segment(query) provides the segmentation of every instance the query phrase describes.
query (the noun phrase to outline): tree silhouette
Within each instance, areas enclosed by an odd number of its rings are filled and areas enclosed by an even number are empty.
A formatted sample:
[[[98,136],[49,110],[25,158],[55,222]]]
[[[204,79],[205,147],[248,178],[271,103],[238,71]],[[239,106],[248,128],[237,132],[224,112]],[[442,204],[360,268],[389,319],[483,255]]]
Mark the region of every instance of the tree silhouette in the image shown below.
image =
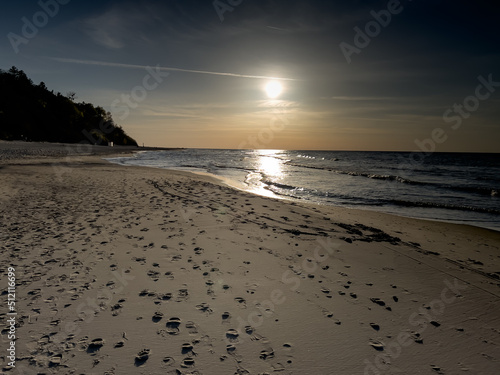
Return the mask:
[[[110,113],[105,111],[104,108],[83,102],[76,103],[76,93],[70,91],[66,96],[48,90],[44,82],[37,85],[21,70],[13,66],[9,71],[0,70],[0,139],[72,143],[86,142],[105,145],[112,141],[117,145],[130,145],[137,146],[137,142],[125,133],[123,129],[115,124]]]

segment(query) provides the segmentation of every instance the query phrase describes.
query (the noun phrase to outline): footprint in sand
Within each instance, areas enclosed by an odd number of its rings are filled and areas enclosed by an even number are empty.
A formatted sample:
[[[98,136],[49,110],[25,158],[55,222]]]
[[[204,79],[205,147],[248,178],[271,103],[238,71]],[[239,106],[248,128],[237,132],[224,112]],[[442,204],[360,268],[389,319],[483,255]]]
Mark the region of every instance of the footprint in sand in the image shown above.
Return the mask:
[[[383,351],[384,349],[384,345],[380,341],[374,340],[370,340],[369,345],[372,346],[375,350],[379,351]]]
[[[148,290],[149,289],[145,289],[140,292],[139,291],[139,296],[142,297],[150,296],[150,293],[153,293],[153,295],[157,295],[155,293]]]
[[[100,350],[104,344],[104,340],[100,338],[99,338],[92,340],[89,344],[86,351],[87,353],[92,354]]]
[[[171,259],[172,262],[181,260],[182,258],[183,257],[179,254],[175,255],[173,255]]]
[[[88,347],[88,341],[89,337],[88,336],[84,336],[79,340],[77,342],[79,352],[80,351],[86,351]],[[38,343],[43,345],[49,342],[50,341],[50,337],[48,336],[42,336],[42,337],[38,342]]]
[[[423,344],[423,340],[420,333],[418,332],[411,332],[411,337],[414,341],[414,342],[419,344]]]
[[[250,326],[246,326],[245,329],[245,333],[249,335],[251,340],[254,341],[261,341],[267,342],[268,340],[263,336],[257,333],[256,333],[254,328]]]
[[[172,294],[170,293],[165,293],[161,294],[158,294],[157,296],[157,300],[159,301],[155,301],[155,304],[160,301],[168,301],[172,299]]]
[[[229,341],[230,342],[235,343],[233,342],[238,342],[238,340],[239,334],[237,330],[233,329],[229,329],[226,333],[226,337]]]
[[[235,300],[241,308],[244,308],[248,307],[246,305],[246,301],[245,299],[240,297],[236,297]]]
[[[120,341],[116,343],[115,342],[114,348],[122,348],[125,344],[125,342],[124,341]]]
[[[386,303],[382,300],[379,298],[370,298],[370,300],[374,303],[384,307],[386,306]]]
[[[207,303],[202,303],[196,306],[196,308],[200,311],[206,313],[208,315],[212,314],[213,312],[213,311]]]
[[[207,295],[213,298],[214,299],[216,295],[214,291],[212,286],[215,284],[212,280],[207,280],[205,284],[207,285]]]
[[[187,300],[189,295],[188,289],[183,288],[178,290],[177,300],[175,301],[179,302]]]
[[[271,348],[266,348],[260,352],[260,354],[259,358],[263,360],[268,360],[274,358],[275,356],[274,350]]]
[[[273,372],[280,372],[285,371],[285,367],[284,365],[280,363],[277,363],[273,365],[272,364]]]
[[[111,306],[112,317],[113,316],[115,316],[119,315],[120,309],[124,306],[120,303],[116,303],[115,305]]]
[[[247,375],[251,373],[247,370],[241,367],[235,370],[237,371],[233,374],[236,375]]]
[[[171,335],[175,335],[179,334],[180,331],[179,327],[181,323],[181,319],[176,317],[172,317],[167,321],[166,326],[167,330],[165,331]]]
[[[147,273],[148,276],[154,281],[158,281],[160,276],[160,272],[152,270],[149,270]]]
[[[237,363],[241,363],[243,359],[242,356],[237,354],[237,350],[235,345],[231,344],[229,344],[226,346],[226,350],[227,352]]]
[[[221,315],[222,319],[222,323],[230,323],[231,318],[231,314],[229,312],[225,312]]]
[[[325,317],[326,318],[333,319],[335,324],[340,325],[341,325],[341,321],[337,319],[334,318],[334,316],[333,312],[327,310],[323,310],[323,314]]]
[[[431,365],[431,369],[437,373],[443,375],[444,373],[440,367],[433,365]]]
[[[257,290],[258,286],[257,284],[246,284],[247,289],[248,288],[246,292],[249,294],[255,294],[256,290]]]
[[[175,362],[174,358],[170,357],[166,357],[163,359],[163,363],[167,366],[172,366]]]
[[[139,352],[135,358],[135,366],[142,366],[149,358],[150,353],[151,353],[150,349],[146,348]]]
[[[145,265],[146,263],[146,259],[145,257],[141,257],[137,258],[138,257],[134,257],[131,259],[137,262],[142,264],[140,265]]]
[[[181,353],[184,355],[190,355],[194,356],[197,354],[193,352],[194,347],[192,343],[183,343],[181,347]]]
[[[194,335],[198,334],[198,330],[197,326],[194,322],[190,321],[186,322],[185,326],[188,331],[188,332],[190,335]]]
[[[158,323],[163,317],[163,313],[161,312],[155,312],[154,316],[153,314],[152,320],[154,323]]]
[[[193,358],[189,357],[187,358],[186,358],[182,361],[181,366],[183,368],[189,368],[194,366],[195,364],[195,362]]]

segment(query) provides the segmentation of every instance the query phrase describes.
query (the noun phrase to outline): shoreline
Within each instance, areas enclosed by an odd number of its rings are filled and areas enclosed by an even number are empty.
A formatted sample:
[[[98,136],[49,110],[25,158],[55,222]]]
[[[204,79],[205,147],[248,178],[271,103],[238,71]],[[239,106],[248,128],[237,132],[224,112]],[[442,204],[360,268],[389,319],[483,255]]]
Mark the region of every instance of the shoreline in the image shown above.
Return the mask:
[[[24,152],[24,155],[15,154],[13,160],[17,160],[18,164],[21,160],[25,161],[34,158],[67,158],[66,162],[78,161],[80,157],[95,156],[100,156],[104,160],[119,157],[130,157],[138,153],[154,151],[170,150],[185,150],[185,148],[143,147],[127,146],[113,146],[115,147],[89,145],[54,143],[26,142],[22,141],[6,141],[0,140],[0,165],[4,163],[9,163],[9,156],[5,157],[5,146],[8,145],[7,151],[14,150]],[[363,212],[367,211],[402,218],[467,226],[489,230],[495,232],[500,233],[500,229],[453,221],[449,221],[440,219],[424,218],[388,212],[367,208],[358,208],[337,206],[311,202],[304,202],[297,198],[281,197],[271,192],[267,193],[247,190],[240,186],[238,186],[238,182],[227,178],[206,172],[201,172],[178,169],[172,169],[157,167],[149,167],[174,171],[181,171],[198,175],[211,177],[215,180],[220,181],[230,187],[253,194],[279,200],[295,202],[302,204],[324,207],[336,207],[340,209],[357,210]],[[47,149],[49,154],[40,153],[40,147]],[[35,150],[35,155],[26,155],[27,150]],[[78,147],[85,147],[84,152]],[[121,165],[119,163],[109,163]]]
[[[0,164],[8,163],[14,161],[18,162],[40,158],[67,158],[69,163],[73,159],[77,159],[84,156],[119,156],[132,155],[139,152],[169,150],[182,150],[182,148],[171,148],[128,146],[107,146],[101,145],[60,143],[40,142],[10,141],[0,140]]]
[[[0,254],[2,274],[13,266],[16,276],[16,369],[8,369],[8,360],[1,365],[9,373],[67,373],[73,370],[88,374],[272,374],[339,374],[344,375],[390,373],[494,373],[498,359],[499,306],[500,297],[500,234],[487,229],[398,217],[374,212],[298,203],[264,197],[229,187],[214,178],[183,171],[116,165],[94,155],[68,161],[63,158],[31,159],[27,161],[1,164],[0,223],[5,230],[0,236],[5,250]],[[0,315],[3,327],[7,324],[7,315]]]
[[[383,215],[387,215],[399,218],[412,219],[420,221],[442,223],[488,230],[489,231],[500,233],[500,229],[485,227],[461,222],[427,218],[423,218],[400,214],[387,212],[366,208],[361,208],[345,207],[312,202],[306,202],[297,198],[282,197],[270,192],[270,194],[261,194],[255,191],[245,189],[237,186],[236,182],[229,179],[208,173],[183,170],[185,172],[197,175],[206,175],[222,182],[228,186],[238,190],[272,199],[294,202],[304,205],[307,205],[323,207],[333,207],[339,209],[358,211],[360,214],[367,211]],[[173,169],[163,168],[167,170],[177,171]]]
[[[254,190],[245,189],[242,183],[239,182],[226,177],[220,176],[206,172],[186,170],[181,168],[177,169],[148,166],[138,166],[141,167],[145,167],[161,169],[172,171],[180,171],[197,175],[211,177],[216,180],[221,182],[226,185],[238,190],[257,195],[274,199],[322,207],[335,207],[340,209],[355,210],[363,212],[367,211],[387,215],[395,216],[395,217],[425,221],[460,225],[489,230],[495,232],[500,233],[500,228],[494,228],[472,224],[467,222],[463,222],[440,219],[427,218],[389,212],[374,209],[366,208],[345,207],[319,203],[315,202],[308,202],[300,199],[277,195],[274,193],[265,189],[261,192]],[[125,166],[129,166],[124,164],[116,163],[111,161],[110,163]],[[110,159],[113,157],[105,157],[104,160]],[[123,155],[119,155],[116,157],[124,157]]]
[[[405,216],[373,210],[343,207],[331,205],[324,205],[319,203],[305,202],[295,199],[290,199],[264,195],[243,189],[231,184],[229,180],[209,173],[159,168],[155,168],[176,173],[177,172],[207,177],[217,184],[221,184],[235,190],[260,197],[299,206],[313,210],[318,209],[322,212],[332,216],[342,213],[342,217],[345,221],[344,224],[355,225],[368,225],[377,229],[382,228],[383,231],[397,238],[400,234],[406,234],[411,237],[406,239],[406,243],[411,244],[417,244],[426,243],[427,248],[422,251],[435,255],[442,255],[441,247],[445,244],[433,239],[434,244],[427,241],[418,240],[419,236],[418,232],[424,230],[431,230],[434,225],[437,229],[434,233],[438,235],[445,232],[460,233],[464,234],[462,241],[471,241],[470,236],[478,240],[483,237],[494,236],[500,246],[500,230],[467,224],[456,223],[447,221],[427,219]],[[394,222],[398,222],[406,228],[417,228],[411,231],[403,232],[394,230],[392,226]],[[454,254],[446,252],[444,256],[449,256],[453,257]],[[457,262],[456,260],[447,258],[448,261]],[[462,264],[463,268],[468,265]],[[480,260],[475,262],[483,263]],[[500,276],[500,272],[496,273]]]

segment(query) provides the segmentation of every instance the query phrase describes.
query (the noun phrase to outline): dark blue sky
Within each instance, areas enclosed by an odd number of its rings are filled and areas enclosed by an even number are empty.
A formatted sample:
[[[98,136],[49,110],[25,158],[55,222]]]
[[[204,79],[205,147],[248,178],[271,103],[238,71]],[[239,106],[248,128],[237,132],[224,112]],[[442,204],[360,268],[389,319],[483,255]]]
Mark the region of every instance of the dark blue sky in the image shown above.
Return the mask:
[[[122,1],[42,0],[46,10],[36,1],[15,1],[3,6],[1,17],[0,68],[7,69],[14,65],[23,70],[36,82],[44,81],[49,88],[65,93],[75,91],[78,99],[100,105],[113,113],[116,122],[141,143],[160,146],[236,148],[253,136],[257,141],[254,147],[304,149],[418,150],[433,140],[435,151],[498,151],[500,138],[500,87],[491,84],[476,94],[480,76],[491,82],[500,82],[500,44],[499,7],[492,1],[340,1],[228,0],[212,1]],[[283,93],[271,100],[264,90],[271,77],[282,77]],[[368,46],[355,42],[357,30],[370,34]],[[156,77],[147,66],[165,68]],[[346,59],[340,44],[352,48]]]

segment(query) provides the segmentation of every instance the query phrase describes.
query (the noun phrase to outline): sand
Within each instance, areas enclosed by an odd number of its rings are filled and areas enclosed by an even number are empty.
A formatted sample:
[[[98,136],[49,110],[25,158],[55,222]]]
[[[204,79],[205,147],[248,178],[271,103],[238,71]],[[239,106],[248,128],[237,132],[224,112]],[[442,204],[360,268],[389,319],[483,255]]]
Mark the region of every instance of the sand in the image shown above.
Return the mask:
[[[500,367],[500,233],[467,226],[404,218],[372,212],[302,204],[257,196],[231,188],[210,177],[166,170],[112,165],[96,156],[60,157],[40,153],[30,158],[6,157],[0,165],[0,223],[2,303],[1,318],[2,333],[1,354],[3,372],[17,374],[325,374],[497,374]],[[15,269],[15,315],[8,315],[8,267]],[[9,333],[15,332],[15,368],[9,367]]]

